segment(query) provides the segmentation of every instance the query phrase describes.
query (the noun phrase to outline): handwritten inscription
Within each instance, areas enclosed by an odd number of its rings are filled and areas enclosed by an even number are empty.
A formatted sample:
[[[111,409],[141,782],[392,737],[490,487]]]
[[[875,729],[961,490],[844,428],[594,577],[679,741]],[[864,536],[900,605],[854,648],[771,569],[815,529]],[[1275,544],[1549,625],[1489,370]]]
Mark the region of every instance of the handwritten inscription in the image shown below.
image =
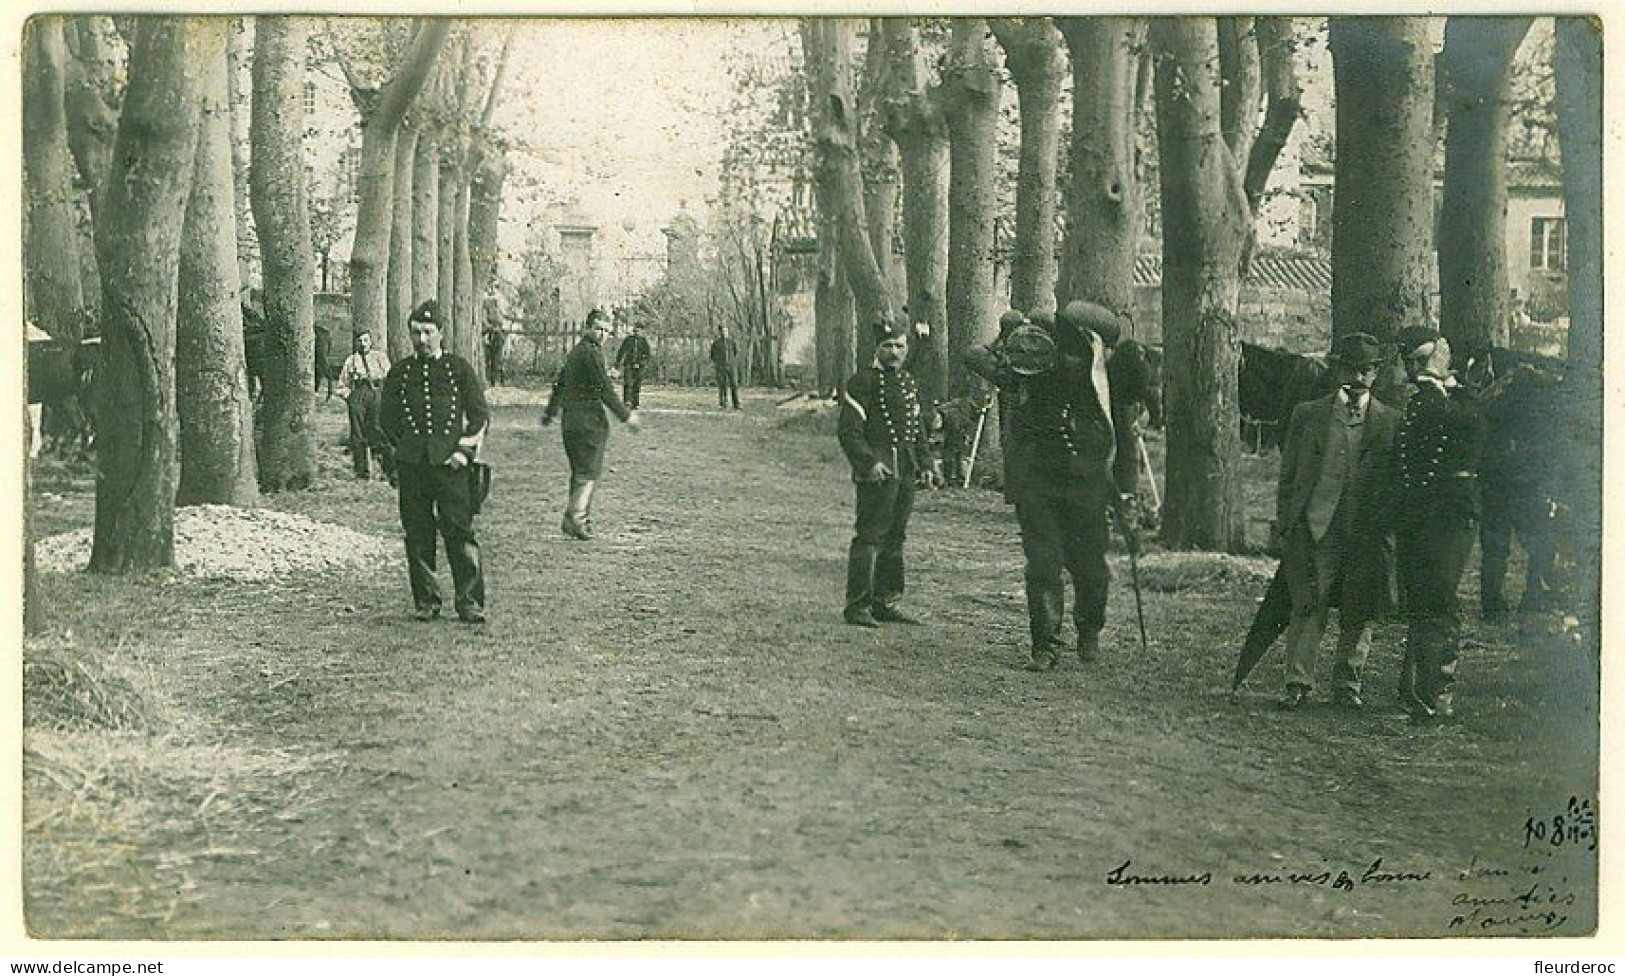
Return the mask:
[[[1596,811],[1591,800],[1571,796],[1564,809],[1559,812],[1539,817],[1531,816],[1526,819],[1524,826],[1524,849],[1543,844],[1553,847],[1581,846],[1590,851],[1596,850]]]
[[[1394,870],[1384,865],[1384,859],[1378,857],[1363,869],[1321,869],[1302,871],[1243,872],[1231,875],[1228,880],[1231,884],[1249,887],[1257,887],[1277,885],[1327,887],[1334,890],[1349,891],[1360,885],[1400,884],[1429,881],[1432,876],[1431,872]],[[1134,869],[1133,862],[1129,859],[1116,866],[1105,877],[1106,884],[1116,886],[1153,885],[1187,885],[1208,886],[1216,881],[1212,871],[1159,872]]]

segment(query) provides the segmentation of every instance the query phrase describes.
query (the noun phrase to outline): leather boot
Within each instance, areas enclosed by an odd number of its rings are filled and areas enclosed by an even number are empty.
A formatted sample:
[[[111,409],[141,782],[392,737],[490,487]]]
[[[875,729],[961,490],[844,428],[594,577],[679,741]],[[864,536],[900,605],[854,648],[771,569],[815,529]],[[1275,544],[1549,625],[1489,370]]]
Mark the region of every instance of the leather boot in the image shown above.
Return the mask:
[[[584,521],[585,517],[584,496],[592,483],[572,479],[567,504],[561,523],[561,530],[566,536],[583,541],[591,539],[590,530]]]
[[[591,514],[591,508],[596,482],[589,480],[581,482],[580,489],[580,499],[577,511],[577,522],[583,538],[592,539]]]

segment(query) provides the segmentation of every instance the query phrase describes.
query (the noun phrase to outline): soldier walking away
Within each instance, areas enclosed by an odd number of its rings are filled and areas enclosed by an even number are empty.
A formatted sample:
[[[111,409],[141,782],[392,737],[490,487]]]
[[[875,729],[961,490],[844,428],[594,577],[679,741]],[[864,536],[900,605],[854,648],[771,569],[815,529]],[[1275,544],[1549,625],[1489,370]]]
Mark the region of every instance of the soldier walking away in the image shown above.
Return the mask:
[[[325,381],[327,388],[326,398],[331,399],[334,394],[334,379],[330,368],[331,354],[331,336],[329,328],[319,321],[313,331],[314,343],[313,354],[314,392],[320,392]]]
[[[390,370],[390,362],[383,350],[373,350],[371,334],[363,332],[355,336],[354,351],[344,362],[337,381],[337,393],[347,404],[353,470],[358,480],[370,480],[369,458],[376,458],[381,471],[393,484],[395,480],[393,462],[379,426],[379,391]]]
[[[718,393],[719,409],[727,409],[731,397],[731,407],[736,410],[740,409],[737,365],[739,354],[737,343],[732,339],[726,326],[722,326],[710,347],[710,358],[714,366]]]
[[[600,479],[609,430],[606,408],[635,431],[639,426],[639,416],[617,396],[603,359],[602,345],[610,318],[602,309],[593,309],[588,315],[582,337],[571,350],[557,376],[541,421],[545,427],[562,414],[562,440],[570,465],[569,494],[560,529],[568,537],[583,541],[592,538],[590,515],[596,483]]]
[[[437,530],[444,543],[454,582],[454,607],[463,623],[485,623],[485,587],[479,547],[473,529],[476,484],[473,469],[489,420],[489,410],[473,364],[443,349],[442,312],[434,300],[420,303],[409,316],[409,327],[414,353],[390,368],[382,391],[381,426],[394,451],[414,616],[421,621],[431,621],[440,615],[442,599],[435,577]]]
[[[494,301],[488,301],[486,307],[486,325],[483,337],[483,342],[487,380],[491,386],[505,385],[505,353],[507,341],[507,334]]]
[[[1006,448],[1008,478],[1007,497],[1016,507],[1026,565],[1024,574],[1032,648],[1028,670],[1045,671],[1057,667],[1065,602],[1065,573],[1073,582],[1077,654],[1085,664],[1098,658],[1110,577],[1105,558],[1109,506],[1120,503],[1118,469],[1138,462],[1130,444],[1120,448],[1117,442],[1126,432],[1112,422],[1105,352],[1122,332],[1117,316],[1101,306],[1075,300],[1061,311],[1051,332],[1031,323],[1013,327],[991,345],[971,349],[965,358],[968,368],[997,386],[1009,415]]]
[[[1407,399],[1398,437],[1399,482],[1397,512],[1398,568],[1405,595],[1407,634],[1400,686],[1400,699],[1414,721],[1429,722],[1451,718],[1459,648],[1459,585],[1473,547],[1480,504],[1476,481],[1483,440],[1483,421],[1477,397],[1450,374],[1450,345],[1435,331],[1422,327],[1409,327],[1399,332],[1398,343],[1414,393]]]
[[[1290,420],[1280,468],[1275,543],[1283,549],[1282,568],[1292,602],[1286,638],[1287,691],[1281,706],[1292,710],[1308,704],[1314,686],[1315,666],[1331,606],[1341,608],[1332,702],[1347,707],[1362,707],[1361,676],[1368,653],[1369,621],[1390,609],[1392,569],[1390,516],[1394,499],[1398,412],[1378,402],[1369,392],[1384,358],[1380,343],[1370,335],[1359,333],[1339,337],[1329,357],[1340,385],[1332,394],[1295,406]]]
[[[928,436],[914,377],[903,367],[908,345],[906,321],[875,323],[876,348],[874,362],[851,377],[842,393],[837,436],[851,467],[856,496],[855,534],[849,549],[844,618],[848,624],[874,629],[880,622],[918,624],[895,606],[905,590],[904,542],[913,503],[916,477],[923,471],[932,487],[942,484],[941,465],[931,457]]]
[[[631,333],[621,343],[617,351],[615,362],[622,376],[622,398],[628,409],[637,410],[641,401],[641,390],[644,370],[652,355],[651,346],[642,331],[641,323],[633,322]]]

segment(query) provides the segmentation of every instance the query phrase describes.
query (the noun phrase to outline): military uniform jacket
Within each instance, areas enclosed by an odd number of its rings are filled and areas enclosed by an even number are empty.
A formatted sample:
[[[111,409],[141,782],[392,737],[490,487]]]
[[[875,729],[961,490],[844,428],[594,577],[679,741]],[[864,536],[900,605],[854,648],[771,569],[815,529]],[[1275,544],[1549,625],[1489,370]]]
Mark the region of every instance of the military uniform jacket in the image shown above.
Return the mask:
[[[1119,488],[1132,484],[1138,457],[1132,424],[1114,422],[1103,345],[1097,336],[1089,332],[1087,356],[1059,355],[1054,368],[1033,377],[1016,374],[988,346],[971,350],[965,361],[969,369],[999,387],[1008,423],[1006,496],[1013,500],[1027,487],[1039,485],[1096,484],[1107,477]]]
[[[906,369],[889,370],[876,364],[855,374],[848,382],[842,394],[838,426],[838,439],[850,463],[854,482],[867,481],[875,462],[885,463],[898,477],[910,477],[925,466],[929,458],[929,433],[922,417],[918,391],[915,381]]]
[[[716,367],[725,369],[733,367],[738,355],[738,348],[736,343],[732,338],[718,337],[711,344],[709,354],[711,360]]]
[[[608,374],[599,343],[584,337],[572,348],[558,374],[544,416],[550,421],[562,411],[591,407],[600,409],[607,406],[622,422],[629,418],[630,412],[618,395]]]
[[[638,334],[632,334],[622,341],[618,349],[615,362],[617,366],[637,370],[642,369],[651,357],[652,353],[651,346],[646,338]]]
[[[1404,518],[1420,518],[1442,514],[1454,514],[1476,518],[1479,512],[1479,497],[1476,479],[1484,441],[1484,420],[1476,394],[1459,385],[1444,389],[1422,382],[1408,399],[1398,435],[1399,476],[1399,511]]]
[[[457,449],[460,438],[481,436],[489,420],[489,411],[480,382],[472,366],[464,359],[449,352],[430,360],[414,354],[394,364],[385,379],[381,399],[380,426],[386,438],[394,445],[397,463],[442,465]],[[473,449],[464,448],[473,460]]]

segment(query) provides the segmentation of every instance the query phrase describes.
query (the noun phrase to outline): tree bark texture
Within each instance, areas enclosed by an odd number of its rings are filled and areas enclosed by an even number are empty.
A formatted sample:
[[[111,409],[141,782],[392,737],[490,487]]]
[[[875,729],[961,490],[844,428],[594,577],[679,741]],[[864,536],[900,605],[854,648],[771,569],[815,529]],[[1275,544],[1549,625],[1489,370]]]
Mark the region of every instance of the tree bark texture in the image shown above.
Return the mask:
[[[490,292],[495,276],[499,247],[499,227],[503,186],[506,176],[507,165],[505,153],[500,146],[490,146],[478,154],[479,164],[472,185],[468,223],[469,248],[473,274],[473,292],[476,302],[476,334],[483,337],[484,329],[490,325],[485,316],[485,298]],[[484,380],[484,355],[475,356],[477,370]]]
[[[386,321],[386,352],[392,363],[411,354],[412,349],[407,320],[414,305],[414,249],[415,245],[414,208],[416,165],[419,131],[414,125],[403,125],[396,139],[388,275],[388,293]]]
[[[439,260],[438,256],[439,242],[438,217],[439,211],[439,174],[438,147],[426,134],[420,137],[414,159],[413,185],[412,254],[412,305],[438,296]]]
[[[967,393],[972,381],[963,364],[966,351],[996,334],[994,306],[994,227],[997,204],[997,132],[1000,86],[995,53],[983,18],[954,19],[948,57],[943,69],[941,87],[950,153],[949,200],[949,247],[946,288],[949,352],[949,396]]]
[[[195,17],[154,17],[140,20],[131,48],[128,84],[106,188],[106,218],[98,225],[96,237],[105,300],[98,408],[98,473],[91,571],[124,574],[174,565],[173,520],[177,470],[177,427],[174,366],[177,278],[186,202],[194,170],[202,79],[207,51],[219,52],[224,42],[224,19]]]
[[[205,51],[203,88],[195,167],[186,211],[180,256],[175,371],[180,444],[180,473],[176,502],[181,505],[212,503],[248,507],[258,502],[253,416],[248,390],[237,258],[236,214],[225,37],[218,51]]]
[[[1237,160],[1246,159],[1244,184],[1250,210],[1256,217],[1271,173],[1302,111],[1302,89],[1297,77],[1294,54],[1294,26],[1292,17],[1257,17],[1254,21],[1266,105],[1264,120],[1246,157],[1237,156]]]
[[[389,245],[394,206],[395,139],[408,109],[423,86],[450,29],[449,19],[422,20],[399,69],[376,95],[370,115],[364,118],[355,236],[350,259],[352,328],[355,333],[369,332],[376,346],[384,347],[387,342],[386,329]]]
[[[820,393],[840,390],[856,369],[855,340],[855,306],[840,254],[839,232],[830,220],[820,220],[819,250],[819,270],[815,292],[815,355]]]
[[[1578,540],[1579,588],[1583,602],[1582,627],[1590,637],[1593,654],[1600,650],[1600,582],[1602,506],[1603,324],[1603,74],[1601,22],[1583,17],[1557,17],[1553,60],[1556,88],[1556,113],[1562,160],[1567,231],[1570,320],[1567,369],[1564,385],[1568,416],[1565,479],[1568,494],[1573,500],[1575,533]]]
[[[1135,162],[1135,122],[1137,82],[1144,26],[1137,17],[1068,17],[1057,21],[1070,51],[1073,80],[1073,112],[1070,153],[1070,189],[1065,254],[1060,271],[1058,301],[1086,300],[1131,318],[1134,306],[1133,271],[1142,230],[1142,189]]]
[[[860,156],[868,234],[880,274],[890,290],[894,307],[906,305],[906,279],[892,245],[897,235],[898,203],[901,191],[900,154],[897,146],[881,122],[885,89],[888,83],[889,64],[885,54],[885,37],[877,19],[871,19],[864,64],[864,80],[856,98],[860,111]]]
[[[23,78],[24,133],[23,156],[27,220],[25,317],[71,351],[82,334],[85,305],[78,255],[78,239],[73,203],[72,161],[69,152],[64,97],[67,52],[63,39],[63,17],[45,15],[34,18],[27,26]]]
[[[1337,107],[1332,262],[1333,336],[1365,331],[1387,342],[1405,325],[1432,325],[1429,297],[1433,252],[1432,173],[1433,56],[1426,17],[1331,17],[1330,36]]]
[[[1508,98],[1513,57],[1532,24],[1532,18],[1453,16],[1447,21],[1439,75],[1443,87],[1437,101],[1447,115],[1443,196],[1438,230],[1439,328],[1455,349],[1470,349],[1478,345],[1507,345],[1510,309],[1506,247]]]
[[[260,246],[266,331],[257,445],[261,489],[270,492],[308,488],[316,475],[312,426],[314,351],[314,264],[305,180],[287,176],[303,172],[304,115],[302,93],[304,61],[308,22],[294,17],[258,16],[253,71],[250,196]]]
[[[253,24],[249,18],[233,18],[233,26],[229,32],[227,54],[228,104],[233,117],[230,129],[230,139],[233,170],[237,250],[240,284],[250,288],[257,277],[254,256],[250,244],[255,240],[252,227],[250,201],[248,143],[238,137],[238,132],[246,132],[247,124],[246,114],[251,97],[242,91],[243,31],[238,30],[238,24]]]
[[[1238,166],[1222,133],[1217,24],[1214,18],[1182,17],[1153,19],[1149,36],[1158,60],[1155,74],[1163,219],[1163,313],[1167,439],[1167,466],[1161,541],[1170,548],[1237,552],[1244,549],[1246,520],[1241,485],[1237,375],[1240,345],[1236,316],[1240,292],[1240,271],[1251,222]]]
[[[889,67],[889,84],[883,108],[884,125],[899,150],[903,183],[902,228],[907,281],[906,304],[911,322],[928,324],[930,335],[914,341],[909,365],[917,380],[923,399],[929,403],[946,399],[949,334],[946,307],[946,282],[948,251],[948,192],[949,158],[947,130],[936,89],[930,85],[917,26],[903,19],[887,18],[881,21]]]
[[[435,297],[445,317],[444,329],[447,348],[452,346],[457,325],[453,314],[456,290],[456,248],[459,188],[461,184],[460,166],[455,158],[458,154],[455,149],[448,152],[443,149],[440,155],[437,198],[438,213],[436,221],[437,241],[435,250],[437,261]]]
[[[1005,54],[1005,64],[1015,84],[1019,101],[1021,133],[1016,200],[1016,235],[1011,267],[1010,288],[1012,306],[1027,312],[1056,310],[1056,194],[1060,126],[1059,99],[1065,68],[1059,32],[1051,18],[998,18],[988,21]]]
[[[66,20],[64,28],[73,57],[68,61],[65,92],[69,142],[81,177],[90,191],[90,203],[93,220],[100,212],[100,194],[110,166],[112,148],[118,123],[116,81],[117,63],[110,35],[113,28],[107,18],[99,16],[77,16]]]
[[[1255,31],[1255,18],[1248,16],[1224,16],[1218,18],[1219,56],[1221,79],[1221,124],[1226,144],[1235,160],[1244,160],[1248,158],[1258,130],[1258,120],[1263,97],[1263,83],[1259,51]]]
[[[474,290],[474,277],[469,236],[469,220],[471,208],[471,181],[466,178],[460,180],[456,200],[456,215],[454,227],[454,293],[452,313],[455,328],[449,349],[470,362],[477,374],[483,375],[483,356],[481,352],[481,339],[475,322],[478,302]]]
[[[811,94],[815,164],[815,188],[820,215],[836,230],[839,257],[852,296],[859,333],[865,334],[856,343],[857,348],[869,348],[868,334],[876,322],[890,321],[894,313],[890,289],[875,258],[864,201],[864,185],[859,159],[858,109],[851,85],[851,52],[855,29],[854,21],[832,18],[810,18],[802,21],[802,34]]]

